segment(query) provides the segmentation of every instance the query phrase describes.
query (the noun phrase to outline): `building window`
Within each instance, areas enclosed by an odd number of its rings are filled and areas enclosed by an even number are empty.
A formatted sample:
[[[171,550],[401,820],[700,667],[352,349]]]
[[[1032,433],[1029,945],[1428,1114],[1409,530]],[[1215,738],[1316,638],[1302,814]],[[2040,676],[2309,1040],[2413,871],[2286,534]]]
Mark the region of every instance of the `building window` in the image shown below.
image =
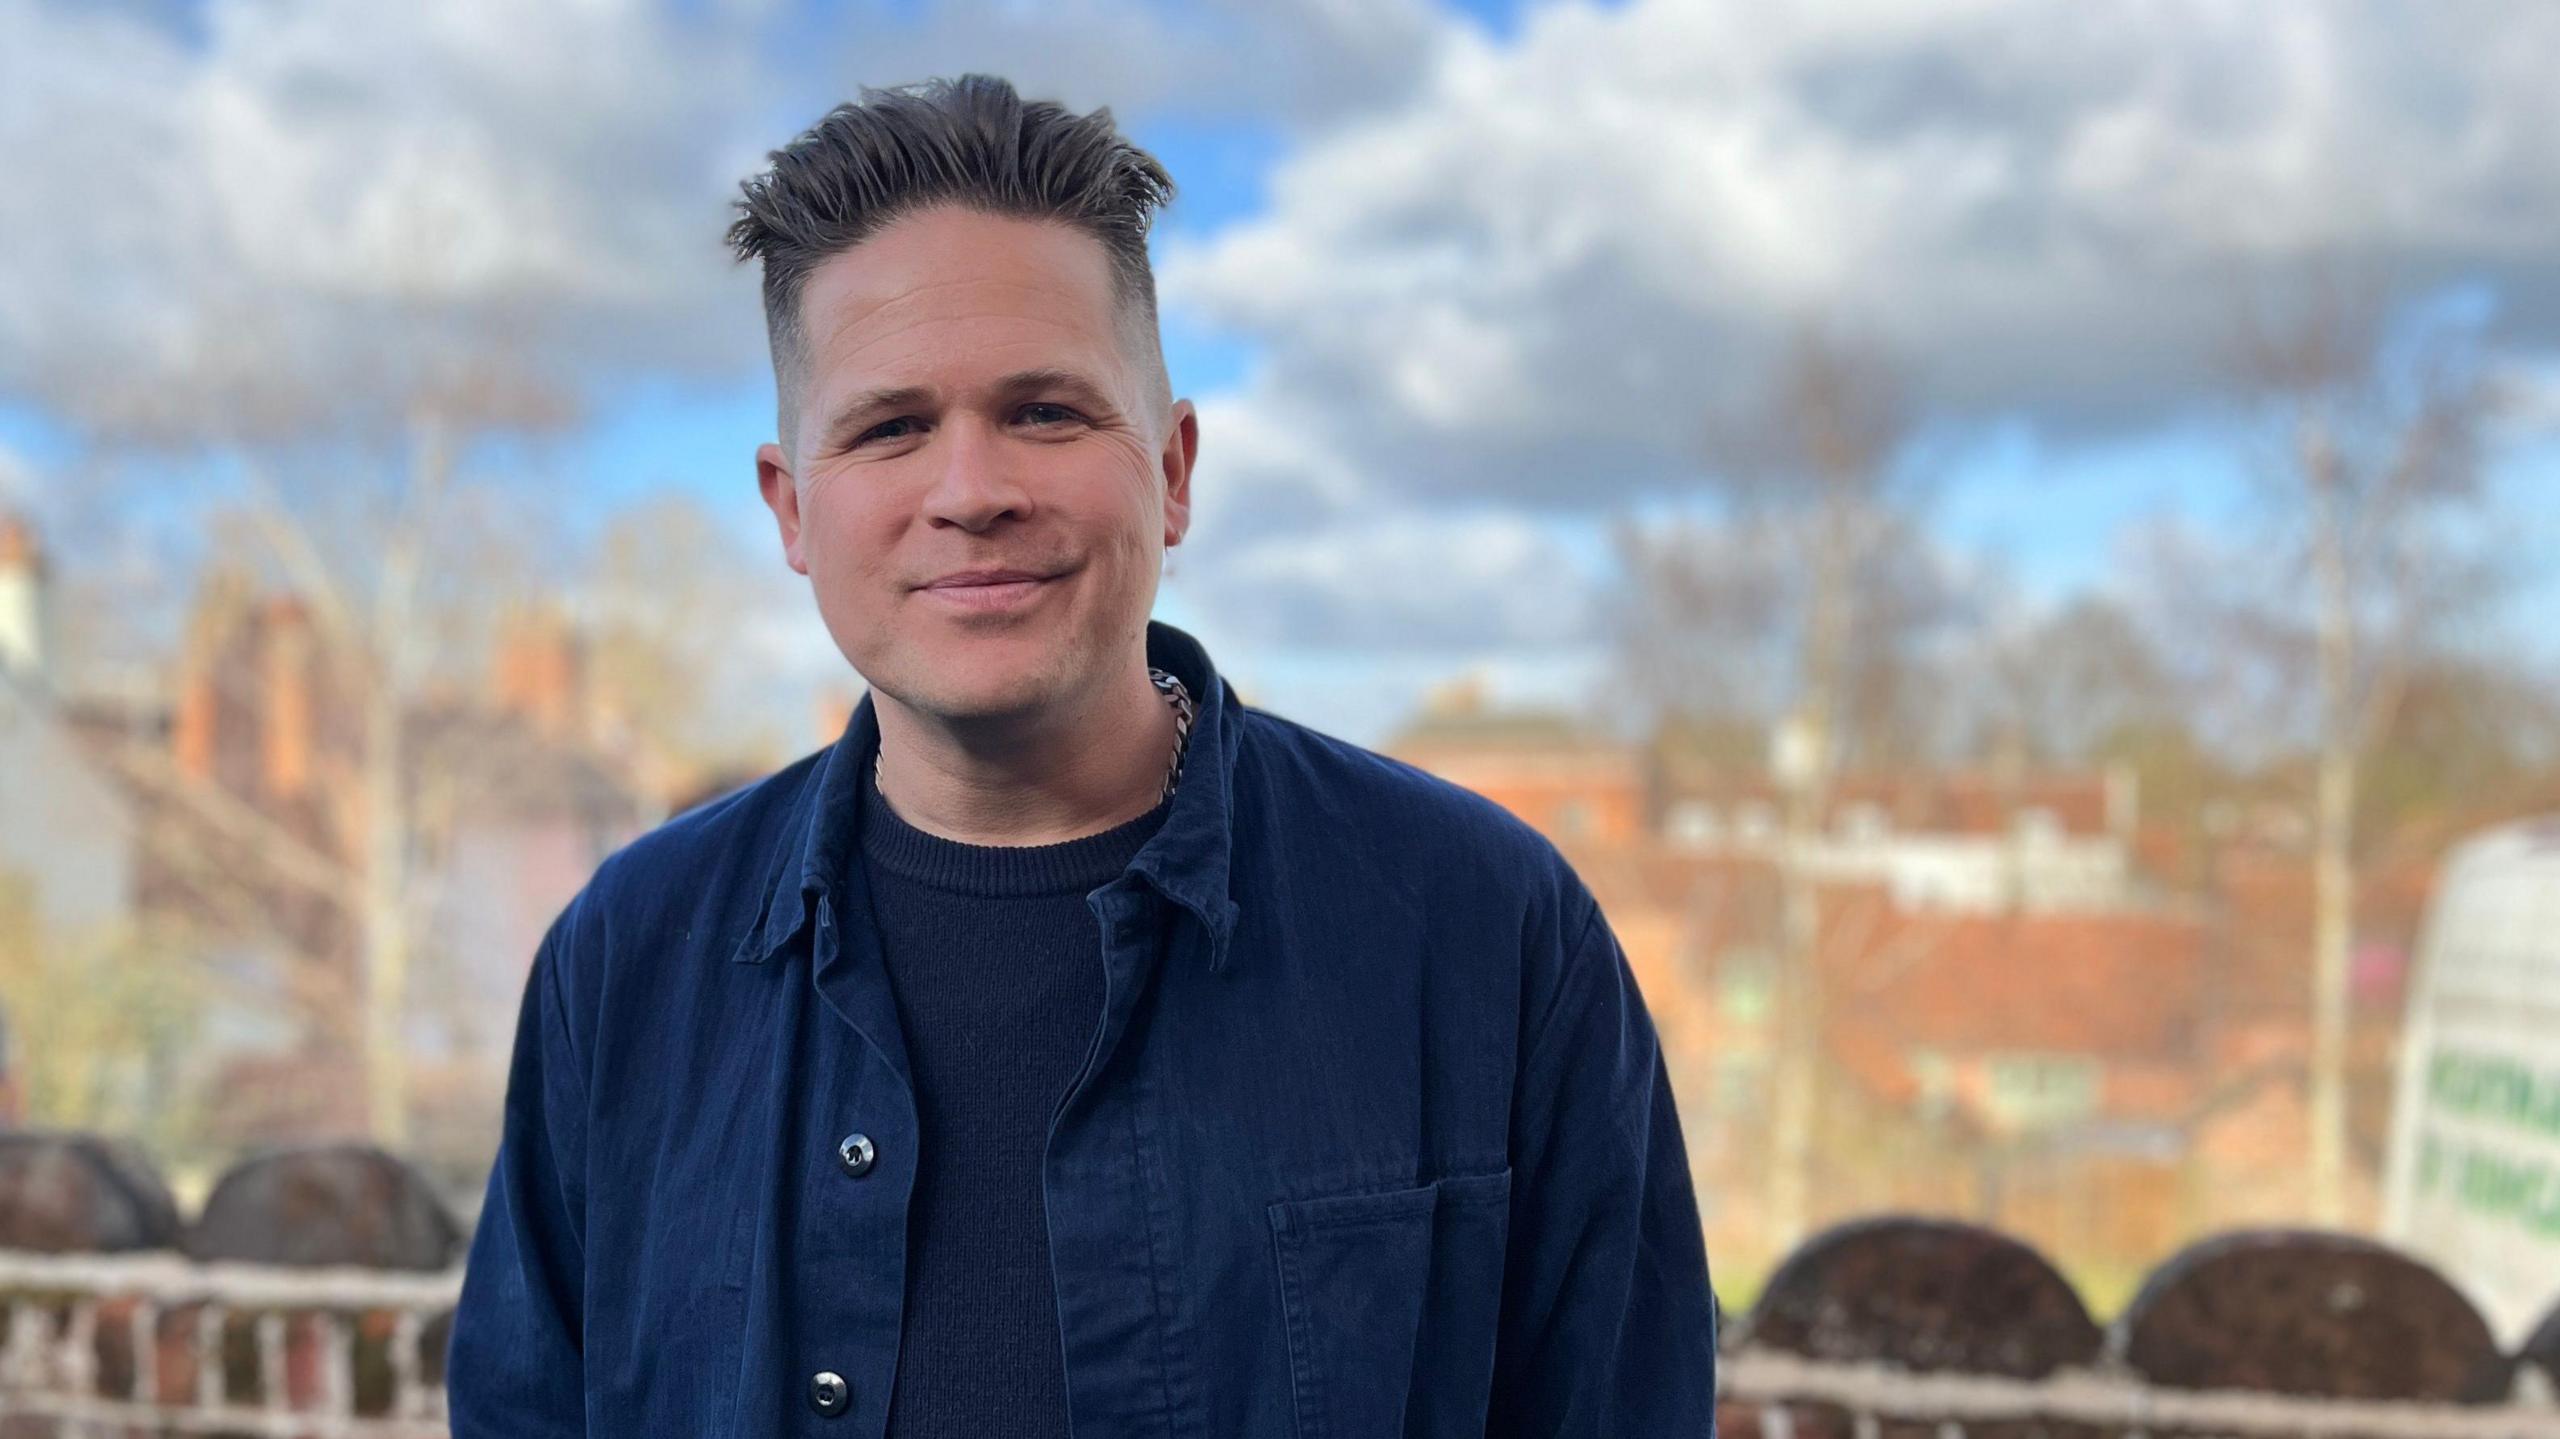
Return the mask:
[[[2050,808],[2035,806],[2022,809],[2016,813],[2013,822],[2017,836],[2026,843],[2040,847],[2058,844],[2063,837],[2063,829],[2058,815]]]
[[[1723,1019],[1739,1027],[1756,1027],[1767,1022],[1772,1004],[1773,966],[1768,951],[1755,947],[1728,948],[1717,968],[1718,1004]]]
[[[1888,819],[1882,807],[1872,802],[1857,802],[1846,807],[1841,816],[1841,827],[1845,837],[1853,842],[1870,843],[1882,840],[1888,832]]]
[[[1763,841],[1772,837],[1776,829],[1776,817],[1773,808],[1764,802],[1754,801],[1741,806],[1737,815],[1737,827],[1741,837],[1747,841]]]
[[[2097,1112],[2103,1085],[2104,1065],[2094,1057],[2064,1054],[2004,1053],[1987,1056],[1988,1104],[1994,1122],[2011,1130],[2043,1129],[2080,1121]]]
[[[1717,817],[1715,811],[1703,801],[1681,801],[1672,807],[1666,821],[1666,837],[1675,845],[1690,848],[1702,848],[1711,844],[1717,836]]]

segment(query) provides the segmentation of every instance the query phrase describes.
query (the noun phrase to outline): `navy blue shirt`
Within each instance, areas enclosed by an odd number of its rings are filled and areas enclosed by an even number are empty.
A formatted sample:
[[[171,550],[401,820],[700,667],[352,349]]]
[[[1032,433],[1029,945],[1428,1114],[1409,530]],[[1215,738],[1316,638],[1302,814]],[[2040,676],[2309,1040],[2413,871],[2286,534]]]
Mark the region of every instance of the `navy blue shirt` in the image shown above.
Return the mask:
[[[1488,800],[1402,764],[1240,703],[1190,635],[1151,621],[1147,659],[1181,676],[1199,703],[1183,777],[1160,826],[1120,874],[1084,897],[1097,925],[1105,1001],[1091,1046],[1049,1118],[1041,1165],[1056,1318],[1071,1430],[1084,1439],[1449,1439],[1453,1436],[1711,1436],[1716,1326],[1694,1193],[1657,1037],[1620,948],[1588,891],[1550,843]],[[868,696],[837,743],[724,800],[681,816],[614,854],[545,935],[524,990],[497,1161],[471,1249],[449,1349],[450,1422],[456,1439],[568,1435],[882,1436],[906,1322],[909,1233],[924,1135],[913,1069],[855,849],[857,809],[879,734]]]
[[[1041,1172],[1049,1119],[1091,1044],[1105,999],[1100,929],[1083,896],[1118,876],[1160,826],[1168,804],[1099,833],[1053,844],[985,847],[916,829],[885,802],[866,768],[859,822],[861,861],[915,1085],[920,1139],[911,1211],[907,1301],[887,1424],[888,1439],[1064,1439],[1069,1433]]]

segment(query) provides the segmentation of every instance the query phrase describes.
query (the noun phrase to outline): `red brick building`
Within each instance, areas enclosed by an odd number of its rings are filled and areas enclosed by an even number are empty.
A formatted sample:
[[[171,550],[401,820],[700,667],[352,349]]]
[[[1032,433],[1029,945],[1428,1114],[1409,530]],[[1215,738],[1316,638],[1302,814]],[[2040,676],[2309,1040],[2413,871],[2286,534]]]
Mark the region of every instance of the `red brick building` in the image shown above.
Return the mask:
[[[2311,900],[2305,857],[2273,848],[2212,853],[2199,884],[2171,884],[2127,773],[1999,774],[1849,775],[1835,785],[1805,861],[1818,891],[1822,1054],[1815,1220],[1891,1208],[1976,1217],[2099,1264],[2154,1256],[2207,1229],[2303,1215]],[[1464,689],[1442,696],[1388,750],[1501,802],[1557,842],[1599,897],[1665,1039],[1711,1234],[1731,1253],[1759,1244],[1781,929],[1784,794],[1764,774],[1678,762],[1594,735],[1561,716],[1494,713]],[[2355,1052],[2357,1168],[2378,1169],[2400,995],[2399,961],[2431,878],[2423,864],[2377,874],[2364,891]]]

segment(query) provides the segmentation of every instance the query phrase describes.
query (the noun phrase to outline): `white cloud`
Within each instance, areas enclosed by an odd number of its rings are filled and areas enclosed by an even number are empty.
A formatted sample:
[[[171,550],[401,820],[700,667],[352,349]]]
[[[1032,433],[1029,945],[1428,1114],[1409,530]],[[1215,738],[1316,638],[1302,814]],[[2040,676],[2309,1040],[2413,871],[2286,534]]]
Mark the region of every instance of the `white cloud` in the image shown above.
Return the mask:
[[[1058,0],[1036,5],[1013,0],[952,0],[903,15],[886,2],[862,6],[834,28],[834,44],[816,45],[828,103],[858,84],[883,84],[974,70],[1007,75],[1027,94],[1050,95],[1077,109],[1108,104],[1123,123],[1150,111],[1199,116],[1263,118],[1294,127],[1325,124],[1414,90],[1425,70],[1422,60],[1460,27],[1429,0]]]
[[[1569,649],[1597,640],[1596,578],[1540,520],[1503,510],[1445,513],[1406,509],[1351,513],[1319,526],[1237,538],[1180,570],[1175,582],[1187,601],[1221,617],[1225,630],[1251,643],[1389,651],[1485,649]]]
[[[2344,256],[2409,287],[2465,277],[2498,287],[2509,327],[2528,343],[2560,338],[2560,91],[2546,76],[2560,42],[2560,8],[2456,3],[2414,12],[2377,2],[2309,6],[1963,0],[1772,7],[1727,0],[1542,8],[1508,46],[1466,35],[1442,46],[1416,95],[1319,138],[1282,163],[1267,216],[1170,249],[1162,273],[1167,304],[1262,343],[1263,380],[1238,403],[1329,417],[1333,444],[1404,491],[1604,504],[1693,474],[1705,415],[1747,404],[1774,340],[1803,318],[1831,317],[1885,345],[1912,368],[1923,402],[1960,413],[2018,407],[2059,422],[2144,422],[2208,390],[2240,278],[2317,253]]]
[[[0,400],[30,403],[72,430],[162,428],[181,442],[239,428],[366,420],[424,371],[504,389],[536,381],[584,392],[624,374],[750,374],[764,362],[753,276],[730,264],[721,242],[736,184],[792,133],[861,87],[985,69],[1079,109],[1107,103],[1119,118],[1316,125],[1409,92],[1456,23],[1426,0],[1168,3],[1086,0],[1036,7],[1000,0],[914,7],[865,0],[813,20],[803,7],[606,0],[527,6],[492,0],[372,8],[285,0],[212,0],[186,12],[0,0],[0,150],[13,158],[0,212],[11,255],[0,271]],[[1362,477],[1326,460],[1314,428],[1265,406],[1211,425],[1232,481],[1200,531],[1266,532],[1334,513],[1361,495]],[[846,675],[804,592],[782,587],[740,623],[740,653],[801,689]]]
[[[1124,121],[1150,109],[1270,117],[1362,103],[1413,83],[1408,57],[1449,25],[1424,1],[1180,7],[1137,0],[1080,0],[1052,8],[969,0],[908,19],[880,0],[814,18],[749,3],[698,7],[634,0],[532,5],[486,0],[386,7],[266,0],[210,0],[180,28],[125,10],[0,0],[0,151],[13,157],[0,214],[13,253],[0,275],[0,396],[30,399],[72,424],[159,422],[184,430],[345,417],[353,400],[427,377],[503,390],[542,381],[575,392],[618,373],[738,375],[764,359],[754,275],[731,264],[721,243],[737,181],[794,132],[858,88],[984,68],[1014,75],[1027,94],[1112,106]]]
[[[1291,407],[1286,397],[1255,391],[1249,397],[1230,391],[1203,397],[1197,402],[1201,447],[1193,480],[1193,523],[1182,545],[1169,553],[1168,563],[1177,566],[1230,540],[1306,528],[1370,503],[1380,477],[1361,472],[1331,443],[1319,418]]]
[[[1171,580],[1267,654],[1487,654],[1532,667],[1592,651],[1592,575],[1534,506],[1591,512],[1692,481],[1704,417],[1748,402],[1773,336],[1825,311],[1894,345],[1938,407],[2027,407],[2048,418],[2142,419],[2204,389],[2233,270],[2326,249],[2422,284],[2456,276],[2496,287],[2513,333],[2548,343],[2560,327],[2560,115],[2560,8],[2479,3],[2226,6],[2201,0],[1854,0],[1787,6],[1680,0],[1533,7],[1513,41],[1491,41],[1428,4],[966,0],[922,9],[862,0],[816,34],[791,6],[467,1],[404,8],[209,0],[181,37],[117,10],[0,0],[0,235],[0,392],[79,423],[226,373],[238,398],[300,403],[451,354],[589,383],[617,371],[750,372],[763,354],[752,284],[718,245],[735,182],[773,145],[857,86],[981,68],[1121,117],[1273,119],[1310,137],[1269,178],[1267,216],[1166,250],[1166,304],[1260,340],[1262,359],[1241,389],[1206,401],[1199,515]],[[765,649],[823,669],[807,628],[773,620]]]
[[[718,170],[751,76],[743,35],[617,3],[525,7],[488,1],[392,8],[235,3],[209,4],[198,36],[180,36],[115,12],[20,4],[0,6],[0,145],[16,158],[0,203],[0,229],[27,243],[0,280],[0,389],[28,394],[74,423],[163,415],[178,394],[210,406],[272,406],[271,421],[335,412],[367,383],[439,366],[481,379],[544,376],[573,389],[584,373],[622,367],[731,371],[755,354],[752,283],[726,274],[716,240],[731,176]]]

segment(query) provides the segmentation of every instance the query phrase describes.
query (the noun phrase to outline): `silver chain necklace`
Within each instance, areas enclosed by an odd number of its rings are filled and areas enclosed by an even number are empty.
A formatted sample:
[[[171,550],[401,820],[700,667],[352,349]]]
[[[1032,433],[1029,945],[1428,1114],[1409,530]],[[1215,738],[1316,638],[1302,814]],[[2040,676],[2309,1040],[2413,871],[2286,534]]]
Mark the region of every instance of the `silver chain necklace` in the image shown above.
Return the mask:
[[[1175,713],[1176,739],[1168,771],[1159,798],[1159,803],[1171,797],[1175,791],[1186,755],[1188,739],[1195,715],[1194,703],[1186,687],[1178,677],[1165,670],[1150,666],[1148,672],[1150,680]],[[875,788],[881,787],[882,751],[875,749]]]

